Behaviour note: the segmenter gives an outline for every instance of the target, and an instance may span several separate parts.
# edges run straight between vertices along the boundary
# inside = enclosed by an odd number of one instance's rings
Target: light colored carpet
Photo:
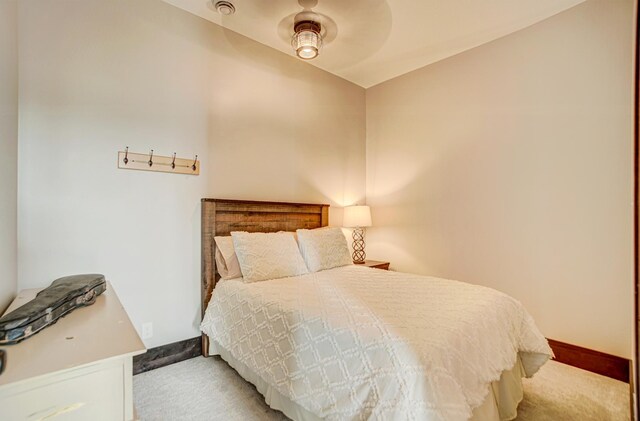
[[[268,407],[263,398],[252,385],[243,380],[237,373],[218,357],[208,358],[200,357],[134,376],[134,401],[141,421],[164,420],[214,420],[236,421],[288,420],[283,414]],[[517,421],[543,420],[620,421],[629,420],[629,388],[627,384],[555,362],[550,360],[532,379],[524,379],[525,396],[519,407]]]

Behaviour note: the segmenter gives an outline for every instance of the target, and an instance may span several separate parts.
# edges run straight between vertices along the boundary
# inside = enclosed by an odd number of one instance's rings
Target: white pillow
[[[308,270],[298,248],[292,232],[270,233],[231,232],[235,250],[245,282],[252,282],[300,275],[308,273]]]
[[[327,227],[312,230],[304,229],[297,230],[298,243],[303,257],[310,272],[315,272],[336,267],[351,265],[352,261],[346,239],[341,229],[336,227]]]
[[[216,266],[219,273],[222,279],[233,279],[242,277],[242,273],[240,269],[240,265],[235,252],[233,241],[231,236],[216,236],[214,238],[216,246],[215,256]]]

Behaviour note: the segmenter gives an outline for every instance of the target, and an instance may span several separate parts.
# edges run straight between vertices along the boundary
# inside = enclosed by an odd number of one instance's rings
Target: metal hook
[[[129,161],[128,158],[128,145],[125,149],[125,156],[123,160],[124,164],[127,165]]]
[[[193,165],[191,167],[193,171],[196,171],[196,166],[198,155],[196,155],[194,159]]]
[[[153,157],[153,150],[151,150],[150,153],[149,159],[148,163],[149,167],[152,167],[153,163],[152,159]]]
[[[175,164],[176,157],[176,153],[174,152],[172,161],[171,166],[172,169],[175,169],[176,165]]]

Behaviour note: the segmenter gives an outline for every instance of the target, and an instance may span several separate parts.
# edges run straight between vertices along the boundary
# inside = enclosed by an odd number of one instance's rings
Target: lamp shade
[[[370,207],[365,205],[355,205],[355,206],[344,207],[343,222],[343,227],[370,227],[372,224],[370,209]]]

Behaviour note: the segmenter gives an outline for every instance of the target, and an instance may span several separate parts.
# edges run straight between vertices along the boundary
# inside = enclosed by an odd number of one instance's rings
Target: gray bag
[[[64,277],[56,280],[48,287],[38,293],[34,299],[0,318],[0,345],[8,345],[17,343],[33,335],[48,326],[54,323],[60,318],[79,307],[93,304],[97,296],[104,292],[106,288],[105,276],[98,274],[87,274]]]

